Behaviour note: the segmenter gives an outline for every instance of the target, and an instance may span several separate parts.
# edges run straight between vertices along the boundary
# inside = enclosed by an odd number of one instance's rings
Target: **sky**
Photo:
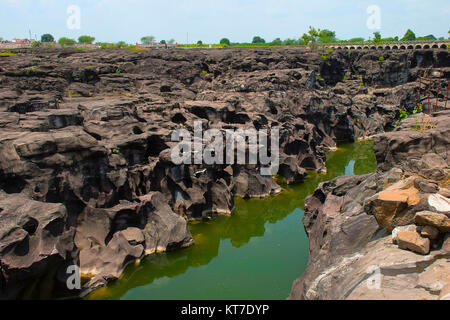
[[[260,36],[269,42],[276,38],[298,38],[312,26],[317,28],[334,30],[338,39],[348,39],[358,37],[373,38],[373,32],[379,31],[383,37],[397,36],[402,37],[409,27],[419,36],[433,34],[437,37],[449,37],[450,23],[450,1],[446,0],[310,0],[121,0],[0,0],[0,37],[4,39],[29,38],[29,29],[33,38],[40,39],[41,34],[50,33],[57,39],[63,36],[76,39],[81,35],[92,35],[100,42],[113,42],[124,41],[128,43],[136,43],[142,36],[153,35],[158,40],[174,39],[179,43],[196,43],[201,40],[205,43],[218,43],[221,38],[226,37],[233,42],[251,42],[253,36]],[[375,13],[366,11],[373,5],[380,9]],[[368,20],[380,22],[367,24]]]

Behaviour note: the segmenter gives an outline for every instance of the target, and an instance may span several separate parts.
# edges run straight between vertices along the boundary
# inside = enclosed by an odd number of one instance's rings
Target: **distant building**
[[[35,41],[34,40],[28,39],[14,39],[10,42],[15,43],[31,44]]]

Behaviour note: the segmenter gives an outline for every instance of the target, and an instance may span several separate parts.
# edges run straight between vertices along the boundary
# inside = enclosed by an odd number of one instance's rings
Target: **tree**
[[[379,41],[381,42],[398,42],[399,40],[398,36],[394,37],[383,38]]]
[[[203,46],[203,43],[200,39],[197,43],[197,45],[201,46],[202,44]]]
[[[96,37],[86,36],[88,35],[83,35],[78,38],[78,42],[80,43],[84,43],[91,44],[94,42],[95,38]]]
[[[282,40],[279,38],[274,39],[271,43],[273,45],[282,45]]]
[[[220,40],[220,44],[225,44],[229,46],[230,46],[230,40],[227,38],[223,38]]]
[[[255,44],[261,44],[265,43],[265,40],[262,38],[258,36],[254,36],[256,37],[253,37],[252,43]]]
[[[308,33],[304,33],[302,37],[303,41],[307,44],[311,44],[310,43],[313,45],[316,43],[319,36],[319,34],[321,30],[313,28],[310,25]]]
[[[381,41],[381,36],[380,32],[375,32],[373,33],[374,35],[374,43],[380,43]]]
[[[76,43],[76,41],[72,39],[64,37],[63,37],[58,40],[58,43],[63,46],[66,45],[71,45]]]
[[[141,38],[141,42],[144,44],[149,44],[154,43],[156,39],[155,38],[154,36],[145,36]]]
[[[160,43],[161,44],[166,44],[166,41],[165,40],[161,40]]]
[[[287,46],[291,45],[295,45],[299,43],[294,39],[289,39],[289,38],[283,41],[283,45]]]
[[[416,38],[416,40],[437,40],[437,38],[433,35],[426,35],[428,36],[420,37]]]
[[[50,34],[43,34],[41,37],[41,42],[53,42],[55,41],[53,36]]]
[[[362,43],[364,42],[364,38],[358,37],[356,38],[349,39],[348,41],[345,42],[354,43]]]
[[[401,40],[402,41],[412,41],[416,40],[416,36],[414,32],[410,29],[408,29],[404,36]]]
[[[176,42],[175,39],[171,39],[166,43],[170,44],[174,44]]]
[[[336,35],[334,31],[330,31],[330,30],[325,29],[319,31],[318,40],[318,42],[323,43],[331,43],[336,41]]]

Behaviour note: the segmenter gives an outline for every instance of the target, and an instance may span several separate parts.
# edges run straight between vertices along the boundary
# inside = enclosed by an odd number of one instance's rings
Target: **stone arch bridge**
[[[412,42],[394,42],[379,44],[370,44],[354,43],[336,44],[322,45],[321,47],[326,49],[331,48],[337,50],[341,50],[345,49],[350,50],[407,50],[430,49],[448,49],[450,44],[450,40],[443,40],[441,41],[434,41]]]

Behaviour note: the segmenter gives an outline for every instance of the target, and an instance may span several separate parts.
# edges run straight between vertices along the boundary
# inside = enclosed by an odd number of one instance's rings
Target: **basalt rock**
[[[78,263],[78,255],[74,245],[74,240],[75,229],[69,225],[67,209],[63,204],[45,203],[32,200],[21,194],[8,195],[0,191],[0,256],[1,276],[0,299],[9,299],[17,297],[26,298],[36,295],[41,298],[50,298],[56,294],[69,294],[64,288],[67,277],[66,271],[67,267]],[[29,285],[34,282],[34,286]]]
[[[450,137],[449,126],[450,112],[435,113],[432,119],[434,126],[422,132],[415,132],[415,120],[405,120],[397,131],[374,136],[374,144],[378,167],[375,173],[363,176],[343,177],[327,182],[321,183],[314,193],[305,200],[304,225],[309,237],[310,255],[306,272],[293,283],[289,299],[422,299],[437,300],[442,290],[441,299],[448,292],[449,254],[448,216],[436,208],[445,208],[446,198],[436,192],[448,188],[449,174],[448,142]]]
[[[215,213],[230,214],[234,207],[233,197],[264,197],[282,190],[273,177],[261,174],[260,165],[223,164],[175,164],[169,153],[176,143],[170,138],[173,131],[184,128],[193,136],[194,122],[201,121],[204,130],[216,129],[223,133],[227,130],[279,130],[280,169],[278,173],[288,183],[300,182],[306,177],[306,170],[325,170],[326,151],[335,148],[338,141],[352,141],[393,129],[399,107],[416,104],[417,75],[430,66],[448,67],[448,52],[394,53],[385,56],[385,64],[377,64],[378,56],[361,52],[334,52],[324,61],[317,52],[291,48],[259,49],[149,50],[138,52],[123,50],[36,50],[3,57],[0,62],[0,187],[6,199],[21,197],[38,207],[55,206],[65,212],[63,220],[67,231],[55,235],[55,242],[62,241],[66,245],[55,256],[66,264],[81,261],[81,269],[90,280],[83,289],[92,289],[119,275],[127,264],[154,252],[177,248],[193,243],[184,221],[204,219]],[[382,188],[373,187],[368,191],[342,182],[327,203],[335,216],[342,210],[353,212],[348,221],[350,227],[363,207],[362,199],[376,194]],[[433,153],[415,167],[427,166],[427,176],[432,180],[446,174],[441,169],[442,162],[448,162],[445,148],[439,147],[446,135],[431,139],[425,131],[423,147],[414,154],[419,155],[433,141]],[[33,282],[26,272],[18,272],[14,277],[6,272],[2,261],[0,282],[11,298],[20,296],[19,291]],[[376,145],[392,164],[402,160],[389,151],[392,146],[404,147],[401,141],[394,143],[380,138]],[[376,225],[374,216],[364,216],[361,229],[372,233]],[[41,263],[37,272],[62,281],[63,277],[53,277],[49,270],[59,263]],[[350,209],[348,199],[339,200],[347,190],[353,190],[358,205]],[[15,256],[15,262],[25,270],[30,258]],[[34,241],[45,241],[45,237],[36,232]],[[354,235],[343,241],[352,246]],[[12,234],[14,227],[7,227],[4,234]],[[50,220],[52,210],[42,209]],[[26,239],[25,230],[18,239]],[[344,251],[345,246],[333,243]]]

